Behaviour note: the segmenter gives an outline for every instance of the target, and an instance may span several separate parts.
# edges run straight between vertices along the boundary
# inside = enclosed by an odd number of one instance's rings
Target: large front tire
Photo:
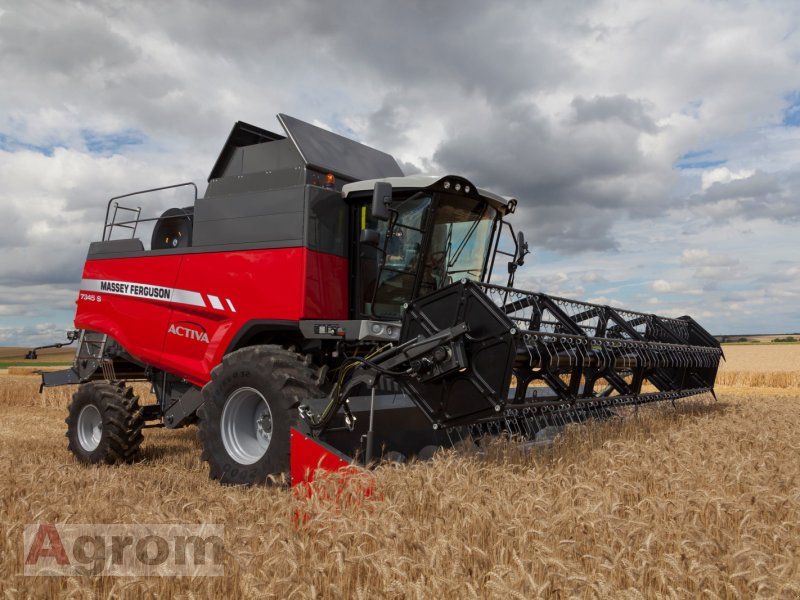
[[[211,371],[211,381],[203,388],[204,404],[198,409],[199,425],[198,437],[203,447],[202,459],[209,463],[209,478],[228,484],[259,484],[288,473],[290,466],[290,428],[297,425],[298,405],[309,398],[323,396],[316,384],[317,372],[303,356],[274,345],[263,345],[243,348],[225,356],[221,364]]]
[[[131,387],[127,387],[123,382],[110,383],[106,382],[91,382],[82,385],[73,396],[66,421],[67,429],[68,447],[78,461],[87,464],[105,463],[109,464],[133,462],[138,456],[143,439],[142,430],[144,422],[138,399]]]

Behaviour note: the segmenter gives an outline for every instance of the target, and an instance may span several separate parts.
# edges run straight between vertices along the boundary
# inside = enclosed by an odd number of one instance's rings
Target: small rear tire
[[[82,385],[73,396],[66,421],[67,429],[68,447],[79,462],[86,464],[100,464],[131,463],[137,458],[143,438],[142,429],[144,422],[138,399],[133,390],[122,382],[91,382]]]
[[[288,476],[290,468],[290,428],[297,425],[299,404],[309,398],[325,396],[316,383],[319,374],[306,357],[276,345],[261,345],[243,348],[225,356],[221,364],[211,371],[211,380],[203,389],[204,403],[198,410],[199,423],[198,438],[203,448],[202,459],[209,463],[209,477],[226,484],[261,484],[284,474]]]

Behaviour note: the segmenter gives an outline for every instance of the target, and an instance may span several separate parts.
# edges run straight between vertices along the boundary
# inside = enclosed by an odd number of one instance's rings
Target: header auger
[[[529,250],[521,233],[515,234],[508,220],[518,202],[481,189],[461,176],[404,176],[392,156],[281,114],[285,137],[241,122],[234,127],[210,175],[204,198],[192,183],[114,197],[108,204],[102,239],[91,244],[80,287],[75,322],[80,342],[73,368],[43,375],[43,386],[81,384],[70,407],[67,432],[74,455],[84,463],[135,461],[145,427],[177,428],[196,423],[211,477],[226,483],[259,483],[291,471],[296,481],[321,464],[328,467],[389,457],[426,457],[440,447],[504,432],[532,440],[546,427],[614,415],[614,408],[712,393],[721,350],[716,340],[690,317],[672,319],[515,289],[514,276]],[[195,196],[150,218],[140,208],[119,204],[145,194],[193,190]],[[141,405],[129,382],[149,382],[157,402]],[[495,261],[504,254],[509,260],[506,286],[492,284]]]

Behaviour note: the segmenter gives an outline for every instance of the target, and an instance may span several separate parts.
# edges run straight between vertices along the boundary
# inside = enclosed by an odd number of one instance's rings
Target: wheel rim
[[[225,448],[229,455],[240,464],[250,465],[261,459],[266,453],[269,447],[273,432],[271,411],[269,405],[263,395],[258,391],[248,386],[237,390],[230,395],[225,403],[221,419],[222,440]]]
[[[83,449],[90,452],[95,450],[99,446],[102,436],[103,423],[101,414],[98,408],[94,404],[89,404],[82,409],[78,417],[77,429],[78,441]]]

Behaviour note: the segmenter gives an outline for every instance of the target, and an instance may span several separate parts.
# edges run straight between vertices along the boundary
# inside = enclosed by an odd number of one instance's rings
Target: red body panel
[[[347,259],[302,248],[278,249],[163,255],[86,261],[75,321],[76,328],[95,330],[112,336],[133,356],[145,363],[179,376],[199,386],[209,381],[211,369],[219,363],[234,337],[251,320],[347,319]]]
[[[292,428],[290,432],[291,485],[295,487],[312,482],[315,477],[316,470],[335,471],[352,466],[352,461],[344,457],[339,453],[324,445],[318,440],[313,439]]]
[[[347,509],[360,504],[365,499],[383,499],[382,495],[376,494],[375,479],[370,473],[356,464],[350,459],[319,440],[307,436],[292,428],[290,432],[291,481],[296,499],[306,499],[314,497],[336,504],[341,509]],[[312,515],[301,506],[294,514],[293,523],[298,526],[309,521]],[[325,473],[336,473],[340,476],[325,481]]]

